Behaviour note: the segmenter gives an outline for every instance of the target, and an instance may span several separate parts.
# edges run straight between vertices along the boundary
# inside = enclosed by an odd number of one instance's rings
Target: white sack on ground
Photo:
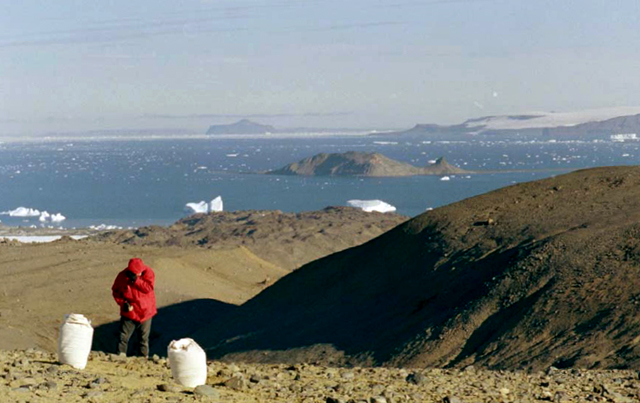
[[[60,363],[69,365],[78,369],[83,369],[86,367],[92,344],[93,330],[91,323],[86,317],[80,314],[69,314],[64,316],[64,320],[60,330],[58,341],[58,355]]]
[[[170,343],[168,349],[168,358],[173,378],[180,384],[187,387],[194,387],[206,384],[207,372],[206,353],[193,339],[185,338]]]

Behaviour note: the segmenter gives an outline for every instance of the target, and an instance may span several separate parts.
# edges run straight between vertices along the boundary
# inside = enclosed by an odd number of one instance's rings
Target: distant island
[[[344,153],[322,153],[285,166],[279,169],[266,172],[266,174],[279,175],[326,176],[354,176],[377,177],[392,177],[426,175],[446,175],[472,173],[452,165],[447,162],[443,156],[434,163],[424,167],[420,167],[394,160],[378,153],[369,153],[349,151]]]
[[[243,119],[232,124],[214,125],[210,126],[206,133],[208,135],[222,135],[226,134],[235,135],[244,135],[267,134],[276,132],[275,127],[254,122],[247,119]]]
[[[279,134],[287,134],[285,135],[308,133],[359,133],[366,134],[367,130],[350,128],[334,128],[312,127],[288,127],[280,128],[255,122],[248,119],[243,119],[231,124],[210,125],[206,133],[208,135],[256,135]]]
[[[462,123],[453,125],[419,124],[410,129],[402,131],[381,133],[371,133],[370,136],[405,137],[439,140],[453,140],[467,138],[531,139],[536,138],[566,139],[629,141],[636,141],[640,139],[640,107],[622,107],[618,108],[595,109],[572,112],[544,112],[514,115],[488,116],[466,120]]]

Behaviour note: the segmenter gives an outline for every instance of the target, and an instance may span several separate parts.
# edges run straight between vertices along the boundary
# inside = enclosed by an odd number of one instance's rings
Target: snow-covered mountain
[[[461,124],[448,126],[444,126],[432,124],[419,124],[410,130],[393,133],[397,135],[410,135],[445,138],[460,135],[494,135],[534,137],[541,136],[595,138],[610,139],[614,136],[640,134],[640,107],[621,107],[615,108],[594,109],[572,112],[535,112],[517,115],[490,116],[470,119]],[[630,139],[635,136],[626,136]]]

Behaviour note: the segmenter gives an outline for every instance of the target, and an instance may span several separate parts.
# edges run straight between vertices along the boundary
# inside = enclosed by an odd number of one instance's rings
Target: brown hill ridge
[[[344,153],[334,153],[330,154],[322,153],[285,166],[279,169],[266,172],[267,174],[282,175],[327,176],[358,176],[381,177],[409,176],[422,175],[442,175],[472,173],[449,164],[442,156],[435,163],[425,167],[419,167],[391,159],[379,153],[369,153],[349,151]]]
[[[181,219],[169,227],[152,226],[131,230],[112,231],[99,235],[94,239],[129,245],[165,247],[169,246],[178,247],[230,248],[240,246],[245,247],[261,258],[286,270],[292,270],[315,259],[361,244],[385,232],[407,220],[407,217],[398,214],[368,213],[356,208],[346,207],[329,207],[319,211],[296,213],[286,213],[276,210],[257,211],[253,210],[198,214]]]
[[[516,368],[539,369],[547,366],[597,368],[640,368],[640,167],[609,167],[581,171],[549,179],[511,186],[427,212],[363,245],[317,260],[282,278],[227,317],[223,317],[193,335],[208,348],[210,357],[251,361],[361,363],[416,367],[441,366],[463,367],[472,364],[494,368]]]

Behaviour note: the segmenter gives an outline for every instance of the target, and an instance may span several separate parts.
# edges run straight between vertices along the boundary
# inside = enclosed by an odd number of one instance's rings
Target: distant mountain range
[[[472,173],[449,164],[444,157],[439,158],[435,163],[424,167],[419,167],[391,159],[379,153],[369,153],[349,151],[344,153],[334,153],[330,154],[322,153],[285,166],[279,169],[267,172],[268,174],[281,175],[326,176],[354,176],[387,177],[425,175],[442,175]]]
[[[576,112],[558,113],[557,112],[516,115],[490,116],[472,119],[456,125],[419,124],[408,130],[383,134],[377,133],[371,133],[376,136],[391,136],[414,137],[441,139],[454,139],[458,137],[483,136],[499,136],[503,138],[534,138],[541,137],[550,138],[613,139],[617,138],[636,139],[640,131],[640,107],[626,107],[622,108],[594,109]]]

